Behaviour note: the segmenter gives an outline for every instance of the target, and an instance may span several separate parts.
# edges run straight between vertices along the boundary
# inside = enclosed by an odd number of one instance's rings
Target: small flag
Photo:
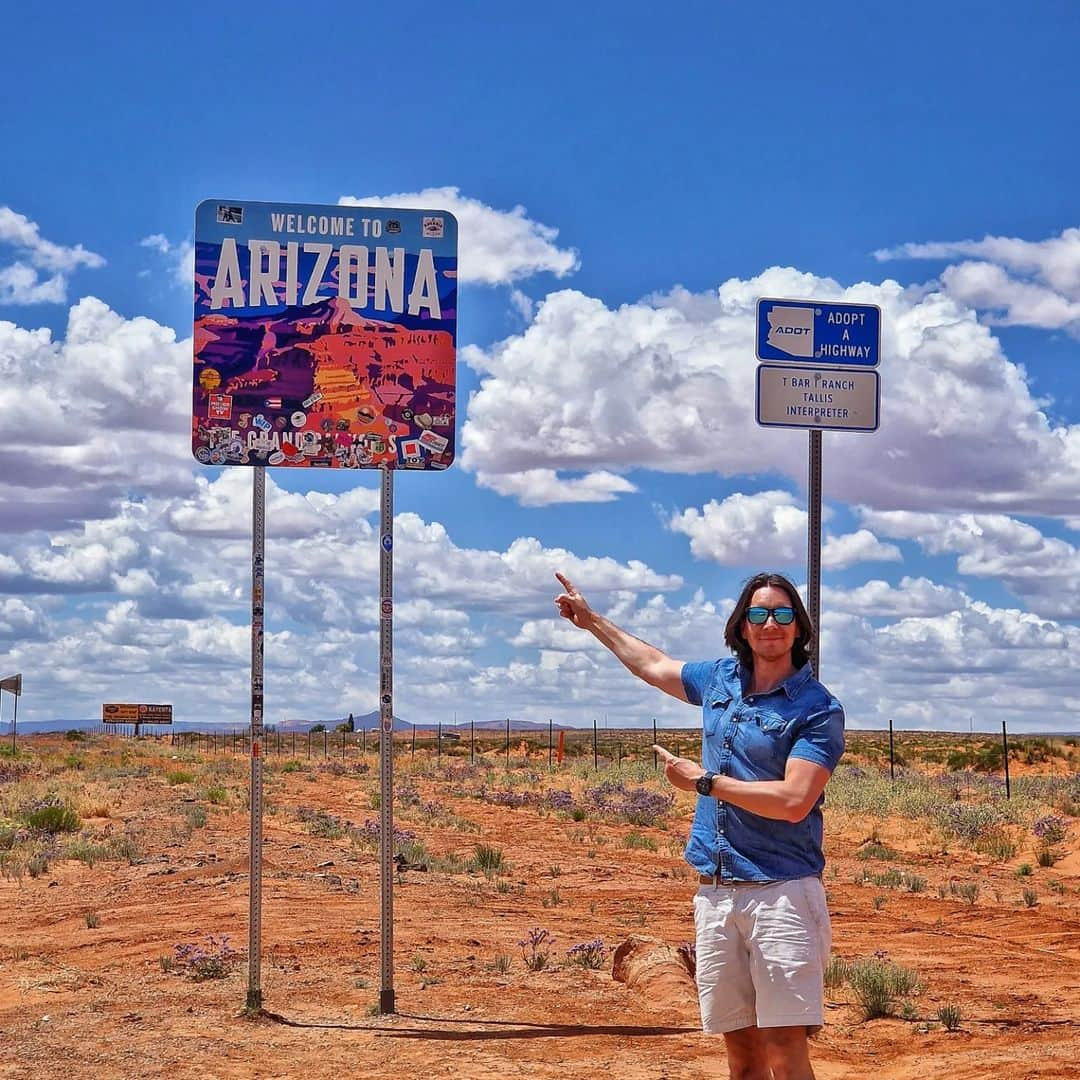
[[[283,406],[282,399],[279,397],[272,397],[265,400],[264,404],[266,408],[280,410]]]

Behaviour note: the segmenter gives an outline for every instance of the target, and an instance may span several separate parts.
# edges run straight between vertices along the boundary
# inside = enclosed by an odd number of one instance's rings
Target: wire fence
[[[644,729],[637,731],[620,730],[614,738],[606,732],[551,727],[545,732],[514,730],[510,723],[501,731],[473,728],[466,732],[419,729],[393,732],[394,756],[424,754],[446,759],[492,762],[500,761],[508,768],[545,762],[550,766],[591,759],[595,769],[645,761],[658,770],[660,762],[652,746],[660,737],[675,755],[696,753],[700,743],[700,732],[693,729]],[[357,730],[285,731],[265,730],[261,745],[263,757],[355,761],[380,748],[379,729]],[[250,754],[250,730],[238,729],[227,732],[174,731],[167,736],[172,746],[196,751],[205,755]]]

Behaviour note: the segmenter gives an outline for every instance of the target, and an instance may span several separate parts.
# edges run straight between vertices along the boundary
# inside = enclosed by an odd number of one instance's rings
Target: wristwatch
[[[707,796],[711,795],[712,782],[717,774],[713,772],[707,771],[695,781],[695,786],[696,790],[700,795]]]

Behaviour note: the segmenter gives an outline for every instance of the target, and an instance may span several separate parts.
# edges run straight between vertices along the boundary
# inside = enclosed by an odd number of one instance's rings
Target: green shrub
[[[856,851],[856,858],[863,860],[871,859],[892,860],[897,860],[900,856],[898,852],[884,844],[876,841],[872,841]]]
[[[1040,867],[1047,868],[1054,866],[1059,858],[1059,854],[1054,848],[1049,845],[1044,845],[1037,851],[1037,862]]]
[[[77,832],[81,826],[81,820],[76,810],[68,804],[57,801],[49,801],[24,809],[21,816],[26,825],[35,832],[52,835],[63,832]]]
[[[193,783],[195,779],[195,774],[187,770],[176,769],[168,771],[165,777],[168,783],[173,786]]]
[[[915,972],[894,964],[883,958],[875,956],[856,960],[850,964],[847,979],[864,1019],[873,1019],[893,1015],[898,1000],[918,991],[919,981]]]
[[[839,956],[831,955],[824,971],[824,984],[826,988],[835,989],[843,985],[847,980],[850,969],[850,963]]]
[[[950,895],[963,899],[969,903],[974,904],[978,897],[980,890],[978,882],[962,882],[950,881],[949,886],[949,891]]]
[[[84,862],[91,868],[97,863],[103,861],[109,857],[109,847],[104,844],[97,844],[84,840],[77,840],[67,846],[64,850],[64,857]]]
[[[474,865],[486,874],[492,874],[504,872],[508,869],[503,850],[496,846],[484,844],[476,844],[474,851]]]
[[[656,852],[657,848],[656,842],[650,837],[635,830],[631,830],[623,839],[623,847],[630,849],[642,849]]]
[[[962,1012],[959,1006],[955,1004],[949,1003],[940,1006],[937,1013],[938,1018],[947,1031],[955,1031],[959,1029],[963,1016]]]

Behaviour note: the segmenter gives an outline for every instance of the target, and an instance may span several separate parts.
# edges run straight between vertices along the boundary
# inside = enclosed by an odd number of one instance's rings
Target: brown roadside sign
[[[0,691],[8,691],[12,693],[16,696],[21,696],[22,673],[0,679]]]
[[[172,704],[142,704],[110,703],[102,705],[102,721],[107,723],[172,724]]]

